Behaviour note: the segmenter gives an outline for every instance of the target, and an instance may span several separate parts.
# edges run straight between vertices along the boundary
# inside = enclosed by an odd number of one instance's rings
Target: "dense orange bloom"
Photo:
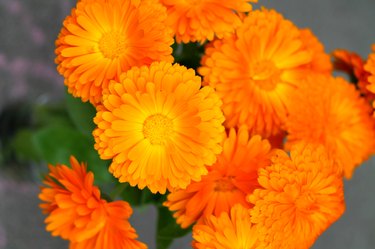
[[[218,216],[223,212],[228,212],[233,205],[239,203],[246,207],[250,207],[250,205],[246,200],[246,196],[259,186],[257,182],[257,170],[262,167],[267,166],[270,162],[270,143],[266,140],[262,140],[260,136],[255,136],[250,138],[246,127],[241,127],[237,134],[234,129],[230,130],[228,137],[223,140],[223,152],[218,157],[216,164],[209,168],[208,174],[202,177],[202,181],[193,181],[186,189],[174,191],[168,195],[167,200],[164,204],[172,211],[176,211],[173,216],[177,218],[177,223],[185,228],[203,217],[207,217],[212,214]]]
[[[159,0],[167,7],[168,15],[168,22],[174,31],[177,42],[183,42],[185,43],[198,41],[202,43],[207,40],[213,40],[215,36],[221,38],[233,32],[242,23],[237,13],[241,13],[251,11],[252,7],[247,0],[229,0],[225,1],[217,0]],[[249,2],[257,2],[253,0]]]
[[[299,144],[293,147],[289,158],[287,153],[280,149],[272,159],[272,165],[268,167],[260,169],[258,180],[261,188],[255,190],[248,198],[250,202],[254,204],[254,208],[250,211],[251,217],[251,222],[256,224],[256,229],[258,233],[258,238],[261,244],[260,248],[297,249],[308,249],[324,231],[343,214],[345,208],[343,190],[343,183],[342,179],[338,173],[337,166],[334,161],[329,158],[323,146],[317,147],[310,145]]]
[[[374,152],[375,140],[374,121],[371,117],[371,108],[364,98],[361,98],[359,93],[354,86],[350,84],[343,79],[320,75],[311,75],[294,95],[290,97],[289,115],[286,126],[289,133],[287,140],[287,146],[303,141],[310,143],[315,143],[322,144],[327,147],[328,151],[339,163],[346,177],[350,178],[356,166],[358,166]]]
[[[68,87],[69,92],[85,101],[95,104],[101,101],[102,89],[106,89],[110,80],[118,80],[120,74],[134,66],[148,65],[155,61],[173,61],[171,44],[173,43],[173,37],[172,30],[166,25],[167,9],[155,0],[128,1],[116,0],[85,0],[77,3],[76,7],[67,18],[56,42],[56,62],[58,66],[58,70],[65,78],[65,83]]]
[[[224,130],[222,123],[224,119],[221,109],[221,101],[210,86],[201,88],[201,79],[195,75],[194,70],[175,64],[163,62],[155,62],[149,67],[135,67],[121,75],[120,83],[111,82],[107,92],[103,96],[103,104],[97,107],[97,114],[94,120],[98,127],[94,132],[96,147],[102,159],[113,159],[110,170],[121,182],[128,182],[133,186],[137,185],[141,190],[146,186],[153,192],[165,193],[166,189],[185,188],[191,180],[198,181],[207,173],[206,165],[212,165],[216,160],[216,155],[221,153],[221,141]]]
[[[218,217],[212,215],[204,219],[202,223],[198,224],[193,227],[193,248],[198,249],[254,249],[258,248],[257,235],[255,226],[251,224],[249,210],[238,204],[230,209],[230,212],[224,212]]]
[[[369,56],[365,66],[365,71],[369,74],[367,79],[369,83],[368,88],[372,93],[375,93],[375,44],[373,44],[372,48],[372,52]]]
[[[94,176],[92,172],[87,172],[85,164],[79,164],[75,158],[71,157],[70,161],[72,168],[63,165],[49,166],[50,172],[43,183],[47,186],[41,188],[41,192],[39,198],[45,203],[39,204],[44,213],[49,215],[45,221],[47,224],[47,231],[51,232],[53,236],[59,236],[71,242],[70,249],[100,249],[105,248],[112,249],[131,248],[136,249],[147,248],[144,244],[136,240],[137,236],[136,231],[131,226],[128,220],[131,215],[132,210],[128,203],[124,201],[116,201],[108,203],[105,199],[101,199],[99,188],[93,185],[94,180]]]
[[[215,88],[218,94],[223,101],[223,109],[226,119],[225,126],[230,127],[240,126],[244,124],[248,126],[252,134],[259,134],[266,137],[280,133],[282,124],[286,117],[287,112],[285,103],[290,93],[294,91],[299,81],[297,79],[306,73],[300,68],[307,67],[312,60],[312,53],[306,40],[302,41],[300,31],[291,22],[286,20],[279,14],[272,10],[263,9],[250,12],[248,16],[244,18],[242,26],[236,30],[236,34],[229,38],[213,41],[206,49],[199,72],[204,78],[204,83],[210,85]]]
[[[300,32],[300,38],[303,42],[303,46],[311,53],[312,57],[312,59],[310,63],[301,67],[301,69],[309,70],[314,72],[317,73],[330,74],[332,71],[333,67],[330,56],[324,51],[324,46],[312,32],[310,29],[301,29]]]
[[[361,56],[354,52],[352,52],[342,49],[335,49],[332,54],[334,58],[334,63],[335,69],[342,71],[348,74],[350,78],[350,80],[357,84],[358,88],[365,97],[370,101],[375,100],[375,95],[369,89],[370,85],[368,80],[369,74],[365,69],[365,63],[361,57]],[[375,88],[374,91],[375,93]]]

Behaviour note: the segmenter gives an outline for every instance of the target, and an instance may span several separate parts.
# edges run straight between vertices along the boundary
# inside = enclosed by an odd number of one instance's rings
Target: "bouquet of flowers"
[[[366,60],[352,52],[337,49],[330,56],[310,29],[298,27],[275,10],[257,7],[256,1],[234,0],[79,0],[64,21],[56,42],[56,64],[67,88],[66,105],[54,122],[41,125],[30,140],[34,147],[34,159],[50,163],[39,197],[42,201],[41,208],[46,215],[46,229],[56,236],[69,240],[71,249],[103,249],[146,248],[129,221],[133,206],[156,205],[158,212],[156,244],[159,249],[168,248],[174,239],[192,232],[192,248],[234,249],[271,248],[303,249],[311,247],[319,236],[345,212],[343,178],[350,179],[357,167],[375,152],[375,126],[372,103],[375,95],[375,48]],[[333,76],[334,70],[345,72],[350,80]]]

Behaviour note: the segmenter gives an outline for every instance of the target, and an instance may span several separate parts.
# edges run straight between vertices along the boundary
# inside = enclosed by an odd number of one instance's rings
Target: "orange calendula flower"
[[[374,121],[371,117],[371,108],[364,98],[361,98],[359,93],[354,86],[350,84],[341,78],[334,78],[330,76],[316,75],[310,75],[295,94],[291,96],[288,109],[290,113],[286,125],[289,134],[287,138],[287,146],[303,141],[310,143],[324,144],[331,156],[337,160],[344,174],[348,179],[352,176],[354,169],[370,156],[374,152],[375,144],[375,136]]]
[[[369,74],[367,79],[369,83],[368,88],[372,93],[375,93],[375,44],[373,44],[372,48],[372,52],[369,56],[367,61],[364,67],[366,72]]]
[[[171,44],[173,43],[173,37],[172,30],[166,25],[167,9],[155,0],[128,1],[116,0],[85,0],[77,3],[76,8],[72,10],[72,14],[66,18],[62,29],[56,42],[56,62],[58,66],[58,70],[65,78],[65,83],[68,87],[69,92],[85,101],[89,101],[94,104],[100,102],[103,89],[106,89],[110,80],[118,80],[120,74],[134,66],[149,65],[154,61],[173,61]]]
[[[215,36],[221,38],[233,32],[242,23],[238,13],[248,12],[251,11],[252,7],[249,2],[257,2],[254,0],[250,1],[242,0],[228,0],[224,1],[218,0],[159,0],[167,7],[168,13],[168,22],[174,31],[177,42],[183,42],[185,43],[198,41],[202,43],[207,40],[213,40]]]
[[[103,96],[103,104],[97,107],[97,114],[94,120],[98,128],[93,132],[96,142],[95,147],[98,151],[102,159],[113,159],[110,170],[121,182],[128,182],[133,186],[137,185],[141,190],[146,186],[153,192],[165,193],[166,189],[185,188],[192,180],[199,181],[202,175],[207,174],[206,165],[212,165],[216,160],[216,155],[221,153],[221,141],[224,130],[222,123],[224,119],[221,109],[221,101],[211,87],[201,87],[200,77],[196,76],[194,70],[175,64],[163,62],[155,62],[149,67],[135,67],[121,75],[120,84],[112,80],[107,91]]]
[[[290,158],[286,152],[279,150],[272,159],[272,165],[268,167],[260,169],[258,180],[261,188],[257,189],[250,195],[248,199],[254,206],[250,212],[251,218],[251,222],[255,224],[261,246],[258,248],[299,249],[308,249],[325,230],[343,214],[345,207],[344,203],[343,182],[338,172],[337,166],[334,161],[329,158],[323,146],[315,146],[309,145],[299,144],[291,149]]]
[[[299,83],[296,78],[301,77],[301,67],[309,64],[312,59],[312,53],[302,41],[300,31],[291,22],[286,20],[279,14],[272,10],[264,9],[250,12],[248,16],[244,18],[243,23],[232,37],[213,41],[206,49],[199,72],[204,78],[204,83],[214,87],[223,102],[223,109],[226,119],[225,126],[230,127],[237,127],[243,125],[247,125],[252,134],[259,134],[267,138],[273,135],[279,134],[287,113],[285,103],[290,93],[295,90],[295,85]]]
[[[260,136],[255,136],[250,138],[246,127],[241,127],[237,134],[232,128],[227,136],[222,143],[223,149],[222,154],[218,156],[217,162],[210,168],[208,174],[202,177],[202,181],[193,181],[186,189],[173,191],[168,195],[167,200],[164,204],[172,211],[176,211],[173,216],[177,218],[177,223],[185,228],[202,218],[212,215],[218,216],[223,212],[228,212],[232,206],[238,203],[246,207],[250,207],[250,205],[246,200],[246,196],[259,186],[257,182],[257,172],[259,168],[264,167],[270,163],[270,143],[266,140],[262,140]]]
[[[212,215],[204,219],[202,223],[198,224],[193,227],[193,248],[198,249],[254,249],[258,248],[257,234],[255,226],[251,224],[249,210],[241,205],[239,203],[230,209],[230,212],[224,212],[218,217]]]
[[[61,236],[63,239],[70,240],[70,249],[100,249],[105,248],[112,249],[131,248],[135,249],[148,248],[144,244],[136,240],[137,236],[135,229],[130,224],[128,220],[132,213],[132,209],[128,203],[124,201],[120,201],[108,202],[101,198],[99,188],[93,185],[94,180],[94,176],[92,172],[87,172],[85,164],[80,164],[74,157],[70,157],[71,168],[64,165],[49,166],[50,172],[43,183],[47,186],[41,188],[41,192],[39,198],[45,203],[39,204],[44,213],[49,215],[45,221],[47,224],[47,231],[51,232],[53,236]]]
[[[373,94],[369,88],[371,86],[368,80],[369,74],[365,69],[365,63],[360,55],[356,53],[352,52],[342,49],[335,49],[332,54],[334,58],[334,63],[335,69],[342,71],[348,74],[352,82],[356,84],[358,88],[365,97],[370,101],[375,100],[375,89]]]

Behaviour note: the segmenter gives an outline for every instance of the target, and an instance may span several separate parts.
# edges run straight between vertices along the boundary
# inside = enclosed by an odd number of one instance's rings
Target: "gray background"
[[[56,72],[54,61],[54,41],[62,25],[62,21],[69,12],[75,1],[61,0],[0,0],[0,110],[7,104],[22,99],[30,99],[41,102],[58,100],[62,97],[64,90],[62,79]],[[298,27],[310,27],[323,43],[328,52],[336,48],[344,48],[355,51],[366,57],[370,51],[371,44],[375,42],[375,0],[317,0],[313,1],[301,0],[259,0],[260,4],[277,10],[293,21]],[[22,249],[27,248],[50,249],[59,249],[68,248],[67,243],[57,238],[53,238],[44,231],[43,217],[38,207],[38,182],[16,180],[8,173],[0,172],[0,249]],[[345,191],[347,208],[343,217],[326,231],[314,245],[313,249],[334,248],[347,249],[351,248],[368,249],[375,249],[375,197],[374,193],[375,185],[375,162],[373,158],[362,165],[356,172],[352,180],[345,182]],[[155,209],[151,206],[135,211],[132,221],[139,234],[140,240],[147,243],[151,249],[155,248],[154,239]],[[173,247],[181,249],[190,248],[190,236],[177,240]]]

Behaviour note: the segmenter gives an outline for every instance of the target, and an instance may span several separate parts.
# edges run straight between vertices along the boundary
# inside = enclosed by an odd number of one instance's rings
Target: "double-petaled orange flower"
[[[249,2],[257,2],[254,0],[250,1],[242,0],[228,0],[224,1],[218,0],[159,0],[167,7],[168,15],[168,24],[174,31],[177,42],[182,42],[186,43],[191,42],[200,42],[202,43],[207,40],[213,40],[215,36],[221,38],[234,32],[235,28],[241,25],[241,20],[238,14],[251,11],[252,7]]]
[[[375,144],[375,125],[374,121],[371,117],[371,107],[355,88],[355,87],[341,78],[333,78],[332,76],[314,75],[310,75],[293,95],[289,98],[289,115],[287,121],[287,129],[289,134],[287,140],[287,146],[304,141],[308,143],[315,143],[324,145],[327,149],[331,156],[337,160],[345,176],[349,178],[352,176],[354,169],[370,156],[374,152]]]
[[[98,128],[93,132],[96,142],[95,147],[98,151],[102,159],[113,159],[109,170],[122,182],[128,182],[133,186],[137,185],[142,189],[147,186],[152,192],[165,193],[166,189],[185,188],[192,181],[199,181],[202,175],[208,174],[206,166],[211,165],[216,162],[216,155],[221,153],[221,142],[224,131],[222,124],[224,118],[221,109],[221,101],[210,86],[201,88],[200,78],[196,76],[194,70],[175,64],[163,62],[155,62],[149,67],[134,67],[122,75],[119,83],[114,81],[110,83],[108,90],[103,96],[103,104],[97,107],[97,114],[94,120]]]
[[[110,80],[118,80],[120,74],[134,66],[148,65],[155,61],[173,61],[171,44],[173,43],[173,36],[172,31],[166,24],[167,13],[165,7],[154,0],[131,0],[127,1],[117,0],[85,0],[77,3],[76,7],[67,18],[56,42],[56,62],[58,66],[58,70],[65,78],[65,83],[68,87],[69,92],[85,101],[95,104],[100,102],[103,89],[106,89]]]
[[[258,238],[255,226],[251,224],[250,215],[249,210],[239,204],[237,204],[231,208],[229,212],[224,212],[218,217],[212,215],[202,220],[202,222],[193,227],[193,248],[198,249],[258,249]]]
[[[319,67],[311,63],[316,54],[314,61],[326,61],[316,39],[306,30],[302,35],[298,28],[275,11],[263,9],[250,12],[244,19],[242,24],[231,37],[213,41],[206,49],[202,62],[202,67],[198,69],[200,74],[204,77],[204,83],[215,88],[218,94],[223,101],[223,111],[226,118],[225,126],[230,127],[238,127],[242,125],[247,125],[252,134],[259,134],[266,137],[280,133],[287,114],[285,103],[298,84],[301,77],[306,76],[306,70],[310,71]],[[329,67],[325,64],[324,69]]]
[[[237,134],[234,129],[231,129],[228,136],[223,141],[223,152],[219,155],[216,163],[208,169],[208,174],[199,181],[194,181],[184,189],[173,191],[168,195],[167,200],[164,204],[172,211],[175,211],[174,216],[182,227],[185,228],[204,217],[212,215],[218,216],[223,212],[229,212],[231,207],[238,203],[246,207],[252,207],[246,200],[246,196],[259,186],[257,181],[258,173],[258,169],[270,164],[270,143],[266,140],[262,140],[260,136],[250,137],[246,127],[241,127]]]
[[[131,226],[128,220],[132,212],[130,205],[124,201],[120,201],[108,202],[101,198],[99,188],[93,185],[94,180],[94,176],[92,172],[87,172],[85,164],[81,164],[72,156],[70,160],[72,168],[64,165],[49,166],[50,171],[44,182],[45,186],[41,188],[41,192],[39,197],[43,202],[40,206],[44,213],[48,215],[45,221],[47,224],[47,231],[51,232],[53,236],[58,236],[70,241],[70,249],[101,249],[105,248],[112,249],[135,249],[148,248],[144,244],[136,240],[137,236],[135,229]]]
[[[345,208],[344,204],[343,183],[342,178],[338,171],[336,163],[330,159],[323,146],[318,146],[299,144],[291,149],[290,158],[286,152],[279,150],[272,159],[272,165],[268,167],[260,169],[259,174],[258,181],[261,187],[253,192],[248,199],[254,206],[250,212],[251,218],[251,222],[255,224],[261,248],[296,249],[308,249],[325,230],[343,214]]]

